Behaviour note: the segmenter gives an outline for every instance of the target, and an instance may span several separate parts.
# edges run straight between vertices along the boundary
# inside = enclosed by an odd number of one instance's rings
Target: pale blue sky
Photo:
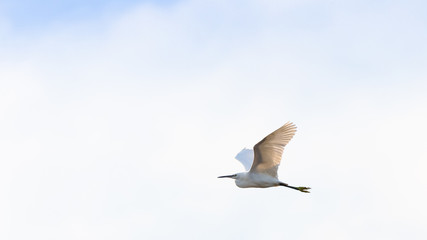
[[[427,234],[425,226],[427,194],[427,140],[427,71],[425,67],[427,60],[427,4],[423,1],[317,1],[312,0],[268,1],[120,1],[64,1],[60,3],[37,1],[3,1],[0,5],[0,223],[0,239],[298,239],[425,239]],[[286,148],[279,174],[281,180],[290,184],[312,187],[312,194],[304,194],[284,188],[259,189],[239,189],[230,181],[215,177],[244,170],[233,157],[244,147],[250,147],[287,121],[292,121],[299,127],[296,136]]]
[[[126,0],[122,1],[112,0],[74,0],[64,0],[60,1],[54,0],[45,0],[41,1],[31,0],[19,0],[17,1],[2,1],[0,4],[0,8],[1,14],[7,18],[12,23],[13,27],[19,30],[28,30],[32,28],[42,28],[59,22],[60,23],[76,21],[81,21],[94,19],[101,17],[107,13],[122,12],[141,3],[152,4],[158,6],[165,6],[172,5],[177,0],[159,0],[155,1],[149,0]]]

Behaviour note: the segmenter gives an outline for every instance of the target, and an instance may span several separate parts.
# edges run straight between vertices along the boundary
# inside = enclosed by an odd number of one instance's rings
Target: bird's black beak
[[[234,175],[228,175],[220,176],[217,178],[232,178],[236,176],[236,174],[232,174]]]

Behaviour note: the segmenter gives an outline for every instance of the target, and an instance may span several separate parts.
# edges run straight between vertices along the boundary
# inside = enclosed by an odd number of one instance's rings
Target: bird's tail
[[[290,188],[301,191],[302,192],[309,193],[309,191],[307,191],[311,188],[309,187],[297,187],[291,186],[285,183],[281,182],[279,184],[280,186],[284,186]]]

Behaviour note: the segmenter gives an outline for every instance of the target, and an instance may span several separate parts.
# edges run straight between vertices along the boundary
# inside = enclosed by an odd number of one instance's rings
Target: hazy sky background
[[[427,239],[427,197],[427,3],[423,1],[317,1],[312,0],[214,1],[70,1],[13,0],[0,3],[0,239],[329,239]],[[287,121],[294,121],[299,130],[285,150],[279,176],[282,181],[294,185],[312,187],[312,193],[306,194],[285,188],[255,189],[238,189],[231,180],[215,178],[244,170],[233,158],[244,147],[250,147]]]

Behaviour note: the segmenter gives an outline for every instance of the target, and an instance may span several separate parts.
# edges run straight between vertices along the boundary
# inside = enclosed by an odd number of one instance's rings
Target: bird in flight
[[[235,179],[235,184],[241,188],[265,188],[269,187],[282,186],[298,190],[302,192],[309,193],[309,187],[295,187],[279,181],[277,172],[282,156],[283,150],[286,145],[292,138],[295,135],[296,127],[293,123],[289,122],[267,136],[259,142],[251,149],[244,149],[234,157],[243,164],[248,172],[243,172],[230,175],[220,176],[217,178],[230,178]]]

